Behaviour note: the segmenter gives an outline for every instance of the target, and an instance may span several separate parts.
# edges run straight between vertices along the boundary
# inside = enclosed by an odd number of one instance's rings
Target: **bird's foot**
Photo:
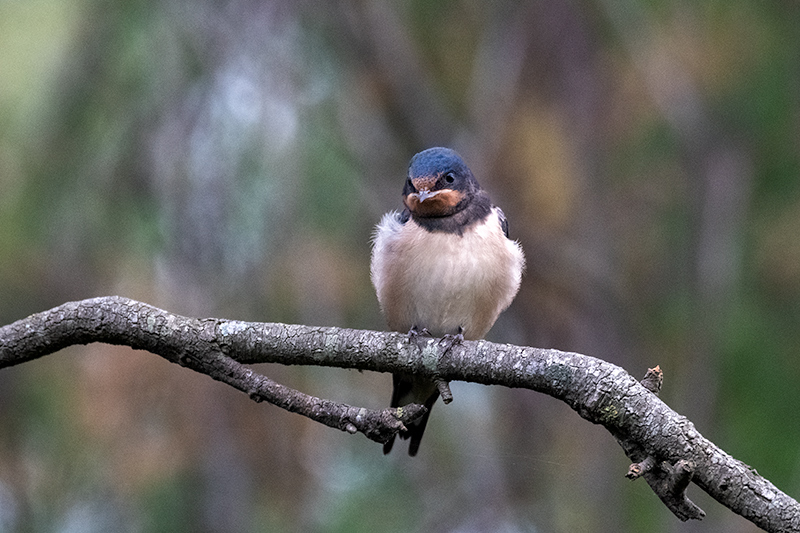
[[[408,334],[409,339],[413,339],[420,336],[424,336],[431,337],[432,335],[427,328],[422,328],[420,329],[417,325],[413,325],[409,331]]]
[[[457,334],[445,334],[439,342],[440,346],[444,346],[444,351],[443,349],[442,355],[446,354],[455,346],[462,343],[464,340],[463,331],[463,327],[459,326]]]
[[[417,325],[413,325],[409,331],[407,335],[408,343],[415,345],[418,349],[422,350],[423,346],[427,341],[426,338],[429,339],[433,337],[433,336],[428,329],[424,327],[420,329]]]
[[[458,331],[455,335],[451,334],[447,334],[439,341],[439,345],[444,347],[440,357],[443,357],[449,353],[455,345],[461,344],[464,341],[463,328],[459,326]],[[436,379],[435,382],[439,393],[444,403],[448,404],[453,401],[453,396],[449,386],[449,382],[442,379]]]

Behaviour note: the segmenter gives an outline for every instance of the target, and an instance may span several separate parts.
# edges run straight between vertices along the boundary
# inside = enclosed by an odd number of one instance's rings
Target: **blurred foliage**
[[[489,336],[494,340],[583,352],[620,364],[636,377],[658,363],[667,373],[662,397],[722,448],[756,468],[789,494],[800,497],[800,357],[800,134],[799,7],[792,2],[600,0],[593,2],[480,2],[464,0],[385,2],[122,2],[33,0],[0,3],[0,316],[3,324],[72,299],[118,293],[184,314],[379,329],[384,328],[369,281],[369,238],[382,212],[398,208],[405,166],[414,152],[435,144],[457,148],[511,220],[511,231],[528,253],[529,267],[520,295]],[[362,438],[332,432],[144,354],[96,344],[0,372],[0,531],[477,531],[628,532],[755,531],[692,487],[690,495],[710,513],[702,524],[679,524],[642,482],[624,481],[627,459],[606,431],[588,425],[559,402],[532,393],[455,384],[456,403],[435,408],[419,458],[381,454],[380,448]],[[390,379],[384,375],[264,365],[267,375],[313,394],[371,408],[387,404]]]

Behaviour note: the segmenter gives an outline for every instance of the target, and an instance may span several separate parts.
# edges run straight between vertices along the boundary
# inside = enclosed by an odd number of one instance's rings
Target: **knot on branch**
[[[648,456],[642,461],[638,463],[634,463],[630,465],[626,478],[634,480],[646,473],[650,471],[656,464],[656,460],[652,456]]]
[[[247,391],[248,397],[253,401],[257,403],[261,403],[264,399],[264,398],[257,389],[254,388]]]
[[[660,364],[653,368],[649,368],[640,383],[648,390],[658,396],[663,383],[663,372],[660,368]]]
[[[441,379],[436,379],[435,384],[440,395],[444,403],[447,404],[451,403],[453,400],[453,396],[451,390],[449,386],[449,381]]]
[[[705,516],[705,512],[688,498],[686,491],[694,473],[695,466],[692,462],[685,460],[679,460],[673,465],[666,461],[658,462],[652,456],[648,456],[643,460],[631,465],[626,475],[627,479],[636,479],[642,475],[653,490],[667,507],[683,522],[691,519],[700,520]]]
[[[421,404],[409,404],[401,407],[376,410],[358,409],[355,414],[348,414],[344,426],[344,430],[350,433],[361,432],[369,439],[383,444],[389,441],[398,433],[402,431],[407,431],[406,425],[423,416],[428,410]]]

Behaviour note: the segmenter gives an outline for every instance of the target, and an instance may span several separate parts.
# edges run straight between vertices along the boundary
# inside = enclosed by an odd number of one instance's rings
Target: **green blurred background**
[[[407,161],[417,151],[437,144],[456,148],[507,215],[530,263],[519,296],[490,333],[491,340],[588,353],[622,366],[637,378],[659,363],[666,375],[662,399],[695,422],[700,432],[795,497],[800,496],[800,181],[798,162],[800,114],[800,6],[795,2],[610,0],[333,2],[0,0],[0,324],[73,300],[117,293],[186,315],[376,329],[385,328],[369,280],[369,235],[383,212],[398,207]],[[553,399],[527,391],[454,383],[455,403],[435,408],[419,457],[410,460],[401,449],[384,458],[379,445],[293,416],[144,352],[93,344],[0,372],[0,532],[265,532],[269,531],[750,532],[756,529],[691,486],[689,495],[709,513],[702,523],[682,524],[663,507],[644,482],[623,479],[629,462],[611,436]],[[315,395],[371,408],[388,405],[390,376],[330,369],[258,366],[274,379]]]

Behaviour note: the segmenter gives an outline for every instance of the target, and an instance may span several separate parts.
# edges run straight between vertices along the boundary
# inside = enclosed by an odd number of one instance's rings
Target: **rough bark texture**
[[[800,505],[750,468],[702,437],[689,420],[671,410],[654,393],[617,366],[586,355],[479,341],[457,344],[444,355],[436,339],[421,344],[408,342],[407,336],[397,333],[181,317],[133,300],[117,297],[104,297],[65,304],[0,328],[0,368],[16,365],[57,351],[69,345],[102,342],[145,350],[229,384],[258,401],[264,400],[344,431],[364,433],[368,438],[382,443],[425,411],[421,406],[379,410],[363,409],[309,396],[279,384],[242,365],[263,362],[329,366],[386,372],[413,372],[437,380],[458,380],[531,389],[563,400],[583,418],[605,427],[618,441],[633,463],[627,477],[643,477],[665,504],[682,520],[703,518],[704,513],[686,497],[685,489],[692,481],[718,501],[769,532],[800,532]]]

